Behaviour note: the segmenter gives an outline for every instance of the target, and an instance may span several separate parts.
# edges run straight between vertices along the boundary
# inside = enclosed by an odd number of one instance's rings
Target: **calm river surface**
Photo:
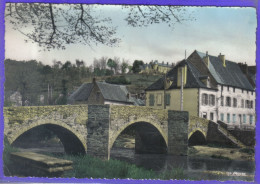
[[[175,156],[163,154],[135,154],[133,149],[113,148],[111,151],[111,158],[126,161],[145,168],[147,169],[151,169],[157,172],[162,172],[166,170],[170,170],[173,168],[183,168],[184,172],[191,178],[195,180],[220,180],[222,181],[231,180],[254,181],[255,167],[255,163],[251,161],[238,161],[218,159],[208,158],[196,158],[185,156]]]
[[[255,163],[251,161],[239,161],[219,159],[207,158],[197,158],[185,156],[175,156],[164,154],[135,154],[134,149],[120,148],[113,148],[111,151],[111,158],[120,160],[128,162],[147,169],[151,169],[157,172],[162,172],[166,170],[170,170],[173,168],[182,168],[187,176],[193,180],[218,180],[225,181],[229,180],[250,181],[254,181],[255,167]],[[64,154],[64,149],[55,147],[43,147],[39,148],[33,148],[21,149],[21,151],[25,151],[40,152],[42,153],[46,152],[60,154]]]

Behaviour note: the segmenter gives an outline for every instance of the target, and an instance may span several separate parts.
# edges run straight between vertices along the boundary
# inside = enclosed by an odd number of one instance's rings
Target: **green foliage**
[[[110,58],[109,58],[107,62],[107,66],[111,68],[111,70],[116,67],[116,62]]]
[[[133,65],[132,69],[133,73],[139,73],[141,71],[140,66],[144,65],[144,64],[142,60],[135,60],[133,64]]]
[[[230,158],[222,156],[223,155],[216,155],[214,154],[210,157],[213,158],[221,159],[228,160],[232,160]]]
[[[11,159],[10,158],[10,153],[12,152],[16,152],[20,151],[18,149],[11,146],[6,138],[4,138],[4,146],[3,157],[4,173],[6,176],[10,176],[11,175],[12,165],[14,165]]]
[[[105,80],[107,83],[114,84],[127,85],[132,83],[124,77],[126,76],[116,76],[114,77],[109,77]]]
[[[66,155],[61,157],[64,159],[71,160],[73,161],[73,170],[67,171],[64,176],[65,177],[88,178],[106,178],[110,179],[117,178],[148,179],[187,179],[184,174],[183,169],[179,168],[177,169],[173,169],[170,171],[166,171],[160,174],[157,173],[151,170],[147,170],[145,169],[122,161],[110,159],[109,161],[105,161],[88,155],[80,156],[72,156]]]
[[[251,155],[253,155],[255,152],[256,151],[252,148],[241,148],[243,149],[239,149],[239,152],[247,153]]]
[[[122,62],[121,66],[121,70],[123,74],[125,73],[127,68],[128,68],[128,63],[124,62]]]

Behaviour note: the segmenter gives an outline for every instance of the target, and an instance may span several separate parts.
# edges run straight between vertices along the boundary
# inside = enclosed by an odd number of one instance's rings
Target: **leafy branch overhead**
[[[26,41],[31,41],[38,44],[43,50],[58,49],[65,49],[68,44],[77,44],[79,43],[90,46],[100,44],[110,46],[116,46],[121,41],[116,34],[117,29],[114,25],[110,17],[104,17],[104,15],[99,15],[97,10],[99,6],[95,5],[77,4],[54,4],[32,3],[6,3],[6,20],[10,22],[15,30],[17,30],[27,38]],[[162,23],[162,22],[166,23],[170,26],[173,27],[175,23],[179,23],[186,20],[192,20],[192,18],[185,16],[185,9],[183,8],[171,6],[123,6],[123,9],[127,9],[127,16],[125,19],[128,25],[135,27],[147,26],[151,24]]]

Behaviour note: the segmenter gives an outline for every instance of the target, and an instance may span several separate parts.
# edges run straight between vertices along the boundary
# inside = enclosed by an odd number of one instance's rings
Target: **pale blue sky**
[[[99,58],[103,56],[110,57],[118,57],[128,59],[131,63],[136,59],[140,59],[146,62],[157,59],[157,60],[172,63],[184,59],[185,48],[187,51],[187,56],[191,54],[195,49],[202,52],[208,51],[210,55],[217,55],[220,53],[226,55],[226,59],[237,62],[246,62],[250,65],[255,65],[256,37],[256,28],[257,24],[256,17],[256,10],[253,8],[234,8],[212,7],[185,7],[188,12],[193,12],[192,16],[197,20],[193,21],[187,21],[180,24],[175,24],[174,29],[170,28],[165,24],[158,24],[143,28],[133,28],[127,25],[123,18],[127,15],[123,11],[120,6],[105,5],[100,7],[102,15],[111,17],[115,26],[118,26],[117,34],[121,41],[118,47],[110,47],[102,45],[94,46],[90,47],[86,45],[68,45],[66,50],[54,50],[47,52],[39,51],[37,44],[27,43],[23,41],[24,37],[19,32],[12,30],[8,24],[6,24],[6,36],[5,34],[6,48],[5,57],[18,60],[24,60],[35,59],[46,64],[51,64],[54,59],[64,62],[68,60],[73,62],[77,59],[84,60],[87,65],[93,64],[93,58]]]

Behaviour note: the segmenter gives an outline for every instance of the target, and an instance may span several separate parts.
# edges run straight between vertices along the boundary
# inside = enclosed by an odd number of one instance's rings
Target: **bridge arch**
[[[65,123],[61,121],[57,120],[39,120],[29,124],[28,126],[25,126],[12,133],[12,136],[7,137],[10,144],[13,144],[17,140],[25,133],[29,131],[42,126],[46,126],[50,128],[60,139],[64,147],[66,153],[73,153],[71,154],[78,153],[86,153],[87,150],[86,141],[82,135],[81,135],[68,125]],[[78,148],[75,147],[76,144]],[[75,149],[76,148],[76,150],[72,150]]]
[[[188,138],[188,145],[192,146],[195,145],[199,145],[206,144],[207,140],[206,142],[206,136],[204,132],[203,131],[199,129],[196,129],[192,132],[191,132]]]
[[[117,129],[118,130],[111,131],[110,135],[111,137],[109,145],[109,150],[111,150],[114,144],[114,143],[120,134],[126,129],[131,126],[135,124],[139,124],[143,123],[148,124],[156,129],[158,132],[162,137],[165,143],[166,147],[168,147],[168,132],[165,132],[159,125],[159,123],[156,123],[151,121],[144,118],[138,118],[138,119],[130,121],[126,123],[123,123],[125,124]]]

